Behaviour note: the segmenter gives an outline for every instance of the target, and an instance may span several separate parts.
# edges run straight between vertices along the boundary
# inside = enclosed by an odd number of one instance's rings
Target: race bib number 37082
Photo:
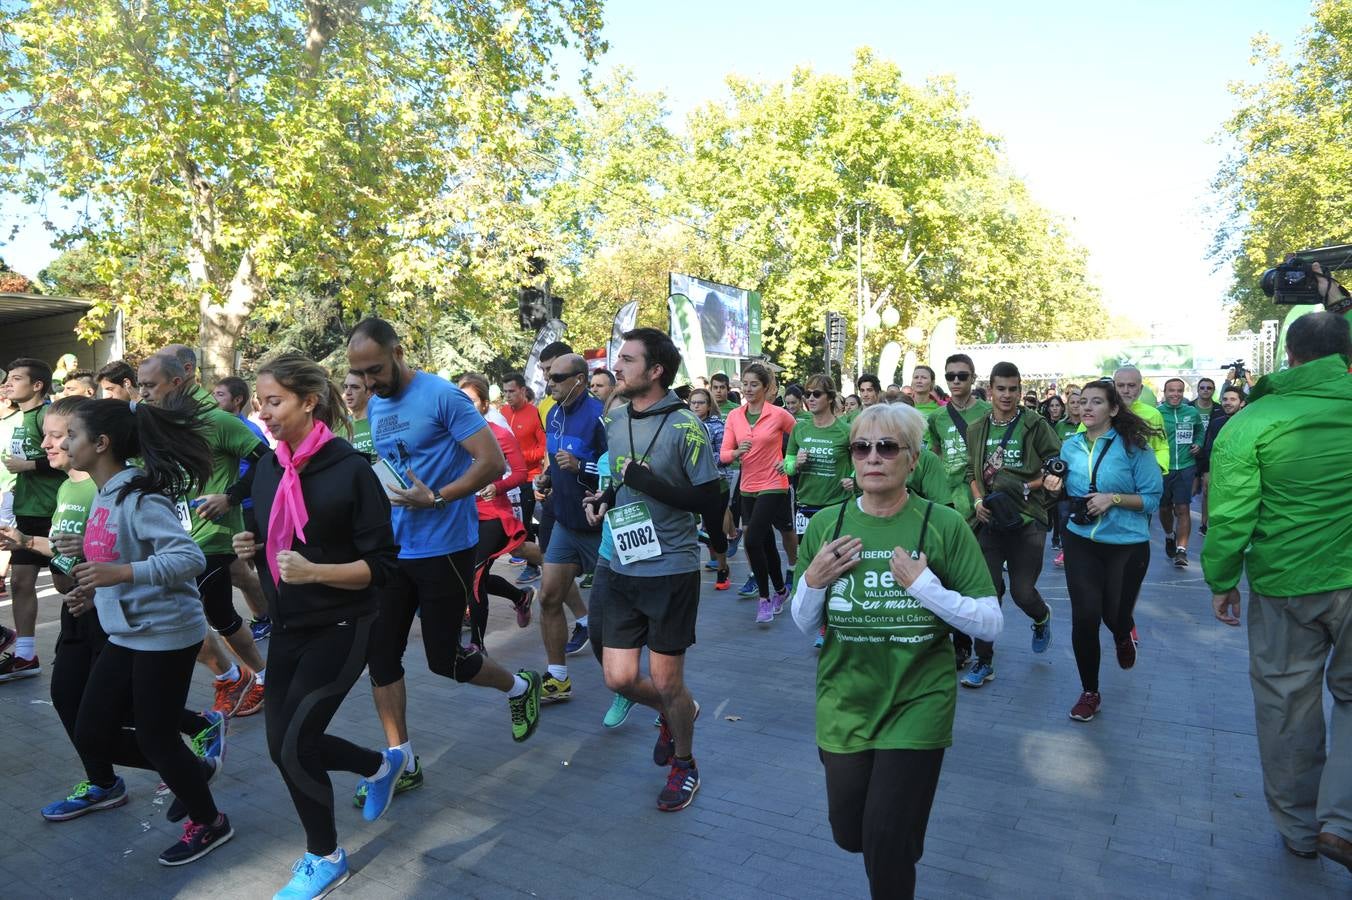
[[[662,552],[647,504],[640,501],[622,506],[608,512],[607,517],[611,530],[615,553],[620,563],[626,565],[659,556]]]

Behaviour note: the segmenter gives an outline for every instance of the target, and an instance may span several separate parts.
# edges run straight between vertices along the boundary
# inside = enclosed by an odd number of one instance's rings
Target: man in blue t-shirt
[[[421,785],[422,773],[409,743],[402,658],[415,615],[421,615],[423,642],[429,669],[442,676],[508,693],[514,739],[522,742],[534,732],[538,719],[540,675],[524,670],[514,675],[485,656],[481,649],[461,647],[460,635],[473,576],[478,531],[475,492],[502,476],[507,464],[498,443],[471,401],[461,390],[435,375],[412,370],[392,326],[379,318],[367,318],[354,327],[347,346],[350,372],[363,379],[370,395],[367,413],[379,465],[385,462],[408,483],[408,488],[390,487],[394,535],[400,547],[397,574],[380,588],[380,613],[372,629],[368,663],[375,705],[391,749],[401,749],[408,766],[397,782],[396,792]]]

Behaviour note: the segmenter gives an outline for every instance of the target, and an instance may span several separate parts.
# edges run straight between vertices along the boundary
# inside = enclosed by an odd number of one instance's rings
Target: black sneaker
[[[233,837],[234,833],[227,817],[221,813],[216,824],[202,825],[189,821],[185,826],[183,837],[159,856],[158,861],[163,866],[178,866],[190,863],[204,856]]]
[[[673,759],[665,787],[660,793],[656,805],[660,811],[677,811],[689,806],[700,786],[700,778],[695,761],[692,757],[688,762]]]
[[[1165,534],[1165,549],[1166,557],[1172,559],[1175,557],[1177,550],[1176,538],[1174,534]]]
[[[664,716],[659,715],[655,724],[659,729],[659,734],[653,750],[653,762],[659,766],[666,766],[673,763],[675,756],[675,746],[674,737],[668,727]],[[695,708],[694,720],[698,719],[700,711],[700,704],[696,700],[694,704]]]
[[[1174,556],[1174,564],[1176,568],[1182,569],[1186,569],[1189,565],[1186,548],[1179,547]]]

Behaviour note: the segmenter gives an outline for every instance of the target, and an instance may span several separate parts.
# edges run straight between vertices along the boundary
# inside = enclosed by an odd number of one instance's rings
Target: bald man
[[[1127,366],[1116,370],[1113,377],[1114,384],[1120,397],[1129,407],[1131,411],[1144,420],[1160,433],[1150,439],[1150,446],[1163,472],[1169,471],[1169,447],[1164,435],[1164,425],[1162,416],[1155,407],[1140,400],[1143,384],[1142,375],[1137,367]],[[1080,430],[1085,430],[1082,424]]]

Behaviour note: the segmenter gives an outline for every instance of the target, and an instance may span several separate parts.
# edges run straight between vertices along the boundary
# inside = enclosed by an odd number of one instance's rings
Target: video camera
[[[1234,369],[1234,379],[1237,381],[1242,381],[1248,373],[1244,360],[1237,360],[1231,363],[1225,364],[1222,368],[1226,370]]]
[[[1323,305],[1328,312],[1345,313],[1352,308],[1352,295],[1334,280],[1327,302],[1320,291],[1319,280],[1322,274],[1314,272],[1313,265],[1318,262],[1324,277],[1332,280],[1335,270],[1346,268],[1352,260],[1352,245],[1340,245],[1300,251],[1288,257],[1283,263],[1264,272],[1260,281],[1262,291],[1278,305]]]

